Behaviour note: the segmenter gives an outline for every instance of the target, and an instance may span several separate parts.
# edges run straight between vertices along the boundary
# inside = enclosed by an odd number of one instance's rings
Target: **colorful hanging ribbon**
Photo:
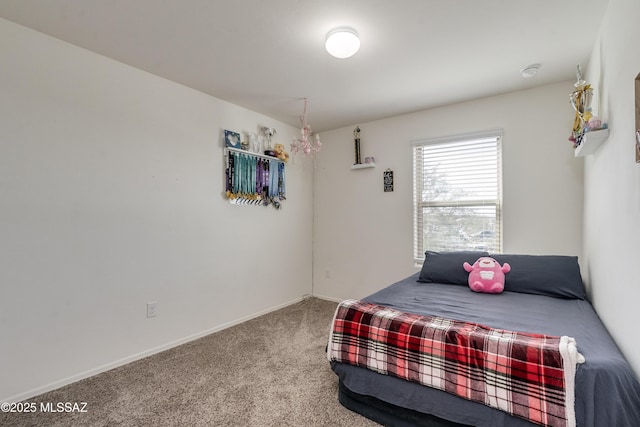
[[[280,202],[286,199],[285,180],[285,165],[281,160],[257,157],[249,153],[245,153],[229,150],[227,155],[226,176],[226,197],[234,204],[273,204],[275,208],[280,208]]]

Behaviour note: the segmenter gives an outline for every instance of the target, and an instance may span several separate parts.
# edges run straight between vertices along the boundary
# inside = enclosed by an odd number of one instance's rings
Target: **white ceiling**
[[[576,64],[587,65],[608,0],[207,0],[0,0],[0,17],[4,18],[141,69],[296,126],[307,97],[309,123],[315,131],[322,131],[467,100],[556,82],[575,79]],[[353,58],[339,60],[329,56],[324,49],[325,34],[335,26],[351,26],[360,33],[361,49]],[[519,70],[533,63],[543,64],[540,72],[533,79],[522,79]]]

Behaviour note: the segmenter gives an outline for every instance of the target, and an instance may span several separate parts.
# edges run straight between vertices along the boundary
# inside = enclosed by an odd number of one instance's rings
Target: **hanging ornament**
[[[320,151],[322,145],[319,134],[313,133],[310,126],[307,122],[306,114],[307,108],[307,98],[304,98],[304,109],[303,114],[300,118],[301,126],[300,137],[296,138],[294,136],[291,146],[291,152],[295,154],[299,152],[306,154],[311,154]]]

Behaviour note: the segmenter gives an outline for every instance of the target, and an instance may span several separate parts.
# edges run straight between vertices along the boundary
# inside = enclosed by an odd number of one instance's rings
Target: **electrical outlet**
[[[154,301],[152,302],[148,302],[147,305],[147,318],[155,317],[157,316],[158,302]]]

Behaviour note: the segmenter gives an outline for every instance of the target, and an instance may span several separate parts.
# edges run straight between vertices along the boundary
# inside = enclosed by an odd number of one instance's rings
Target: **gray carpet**
[[[314,297],[183,345],[27,400],[40,407],[40,402],[87,402],[86,413],[73,414],[63,413],[0,414],[0,426],[301,426],[375,426],[379,425],[343,408],[337,400],[337,377],[330,369],[324,350],[327,342],[330,323],[337,304]]]

